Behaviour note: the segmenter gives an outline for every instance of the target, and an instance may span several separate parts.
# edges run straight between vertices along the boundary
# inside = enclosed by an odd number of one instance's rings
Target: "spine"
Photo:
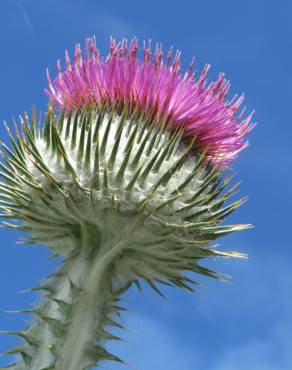
[[[122,308],[117,305],[120,295],[124,290],[117,277],[113,272],[115,260],[123,245],[123,241],[113,245],[108,239],[104,244],[101,237],[99,246],[94,242],[97,230],[93,225],[83,224],[81,228],[80,239],[71,242],[80,242],[80,250],[78,254],[64,261],[60,269],[37,288],[44,291],[44,298],[41,305],[32,310],[26,311],[36,316],[36,320],[20,333],[13,333],[25,339],[25,343],[11,350],[7,354],[21,354],[23,360],[19,364],[12,365],[11,370],[86,370],[105,360],[110,360],[122,362],[119,358],[107,352],[104,346],[108,339],[120,339],[107,331],[107,327],[122,327],[116,320],[117,315]],[[127,285],[124,279],[122,284]]]

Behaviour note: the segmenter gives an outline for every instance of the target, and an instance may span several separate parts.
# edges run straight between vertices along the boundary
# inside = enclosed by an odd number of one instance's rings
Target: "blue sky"
[[[178,2],[150,0],[143,2],[126,1],[62,0],[0,0],[0,43],[1,47],[0,70],[0,120],[10,122],[25,110],[30,111],[33,104],[44,111],[48,101],[42,90],[46,87],[45,70],[47,66],[54,72],[56,59],[62,57],[65,49],[72,50],[76,42],[82,42],[89,36],[95,35],[102,51],[106,52],[109,36],[145,39],[162,42],[166,50],[171,45],[182,50],[182,61],[185,68],[195,54],[199,71],[207,61],[212,65],[210,80],[223,70],[232,83],[231,94],[245,92],[247,108],[256,110],[255,119],[259,124],[250,136],[250,146],[235,162],[233,167],[242,182],[239,195],[248,195],[249,202],[229,218],[229,222],[254,223],[255,229],[220,240],[225,249],[238,250],[249,254],[249,259],[237,261],[223,260],[211,261],[206,263],[233,277],[231,285],[200,279],[208,288],[199,290],[203,298],[174,289],[164,289],[167,300],[162,299],[146,288],[142,295],[133,289],[125,295],[125,303],[129,310],[123,319],[129,329],[124,335],[128,342],[110,346],[130,364],[130,369],[149,370],[292,370],[292,325],[291,310],[292,300],[291,243],[292,171],[292,103],[292,34],[292,3],[288,1],[255,0],[235,1],[192,1],[182,0]],[[56,263],[47,260],[48,253],[44,247],[21,247],[14,244],[20,235],[8,230],[1,230],[0,267],[0,329],[17,330],[25,325],[25,316],[7,314],[3,311],[28,307],[34,296],[16,293],[32,286],[53,269]],[[0,353],[16,343],[16,339],[0,336]],[[110,363],[104,365],[104,369],[112,370],[120,367]],[[5,140],[4,129],[0,126],[0,137]],[[5,359],[0,359],[0,364],[6,364]]]

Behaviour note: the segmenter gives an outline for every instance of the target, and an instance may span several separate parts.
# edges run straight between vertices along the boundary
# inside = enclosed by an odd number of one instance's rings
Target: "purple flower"
[[[217,81],[208,84],[205,77],[211,65],[206,65],[201,74],[196,78],[193,72],[193,60],[186,74],[181,74],[179,50],[172,58],[172,48],[168,52],[164,61],[161,47],[157,46],[152,57],[150,41],[148,47],[144,44],[142,61],[138,57],[138,42],[136,38],[131,41],[129,47],[127,40],[117,43],[114,39],[110,39],[110,51],[106,59],[101,58],[94,38],[87,40],[85,48],[85,56],[83,60],[80,44],[76,45],[73,65],[66,51],[66,69],[64,73],[58,60],[58,77],[53,82],[47,72],[49,88],[45,90],[52,102],[68,112],[83,107],[106,104],[114,108],[117,103],[127,107],[130,112],[137,111],[141,115],[147,114],[161,124],[171,127],[182,126],[186,137],[196,137],[197,148],[206,152],[206,159],[221,167],[227,166],[247,145],[245,137],[255,125],[251,121],[253,112],[243,119],[244,108],[238,115],[239,109],[243,100],[243,95],[239,97],[235,96],[230,100],[226,99],[230,84],[224,77],[223,73],[219,74]]]

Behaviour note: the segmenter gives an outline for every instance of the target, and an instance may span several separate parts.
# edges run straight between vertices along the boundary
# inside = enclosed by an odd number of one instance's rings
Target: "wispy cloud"
[[[199,370],[203,369],[214,370],[279,370],[290,370],[292,365],[291,346],[291,323],[282,320],[271,330],[267,328],[267,332],[262,334],[260,338],[255,338],[251,335],[240,341],[236,342],[232,345],[228,344],[218,352],[215,348],[210,345],[208,351],[203,351],[199,342],[188,343],[188,341],[181,342],[176,336],[174,330],[169,330],[157,320],[153,320],[143,315],[139,315],[139,319],[138,328],[134,329],[137,325],[137,318],[127,317],[127,326],[131,328],[127,336],[123,333],[122,337],[127,339],[128,343],[110,343],[109,348],[110,352],[114,353],[126,361],[129,369],[134,370],[164,369],[171,370]],[[106,363],[103,367],[103,370],[115,370],[119,369],[119,364]],[[206,353],[209,354],[210,358],[206,359]],[[250,331],[254,330],[251,323]]]
[[[19,9],[27,26],[31,32],[33,32],[33,28],[28,16],[23,7],[20,1],[17,0],[16,2]]]
[[[292,364],[291,347],[291,323],[283,322],[274,328],[268,335],[264,334],[261,339],[256,340],[252,339],[243,343],[235,345],[227,349],[217,361],[217,364],[212,367],[211,370],[227,370],[231,369],[242,370],[274,370],[276,369],[287,370],[291,369]]]
[[[291,293],[287,288],[284,283],[291,280],[289,261],[285,258],[265,251],[264,255],[257,255],[248,262],[250,269],[246,266],[237,276],[237,288],[241,288],[240,293],[236,293],[238,289],[224,288],[222,283],[222,289],[215,289],[203,300],[196,300],[191,295],[189,299],[180,298],[180,305],[174,304],[177,300],[168,296],[167,305],[162,305],[161,310],[157,309],[155,319],[150,318],[148,313],[135,315],[133,312],[125,316],[125,326],[131,330],[129,336],[122,332],[121,336],[132,343],[112,343],[110,350],[128,362],[131,370],[163,369],[172,370],[247,370],[292,370],[291,339],[292,322],[291,317]],[[111,365],[106,365],[103,370],[116,370],[119,366]],[[229,293],[225,296],[223,289],[228,289]],[[231,275],[235,274],[236,266],[234,266]],[[213,283],[219,288],[218,282]],[[186,324],[190,329],[184,329]]]
[[[172,332],[167,329],[163,324],[144,315],[133,316],[129,315],[127,318],[127,327],[130,328],[126,337],[124,332],[123,338],[127,337],[126,339],[129,343],[110,343],[109,349],[112,353],[116,354],[124,360],[131,370],[167,369],[168,370],[190,370],[199,369],[198,362],[195,352],[183,346]],[[120,368],[114,364],[106,363],[103,368],[105,370],[114,370]]]

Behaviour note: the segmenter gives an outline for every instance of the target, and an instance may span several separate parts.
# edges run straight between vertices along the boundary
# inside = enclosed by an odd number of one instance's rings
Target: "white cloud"
[[[143,309],[143,314],[130,314],[125,317],[125,326],[130,328],[130,332],[125,339],[131,342],[111,346],[111,350],[129,363],[131,368],[141,370],[203,370],[292,370],[292,364],[292,320],[290,315],[292,294],[287,288],[287,282],[291,280],[289,261],[283,256],[276,256],[270,252],[263,255],[258,254],[249,261],[245,262],[245,268],[241,268],[236,278],[236,285],[229,287],[223,284],[214,282],[212,291],[206,291],[204,301],[190,295],[183,298],[183,294],[174,296],[170,291],[165,293],[168,297],[165,304],[161,301],[159,308],[151,309],[152,304],[158,305],[160,301],[151,299],[147,292],[141,299],[145,300],[145,305],[149,309]],[[118,366],[107,364],[104,369],[117,370]],[[236,266],[231,269],[231,261],[227,268],[235,273]],[[154,315],[154,310],[156,315],[153,319],[149,316]],[[133,301],[130,306],[133,310]]]
[[[161,370],[165,369],[170,370],[191,370],[198,369],[198,360],[196,357],[196,353],[185,347],[180,343],[173,332],[169,330],[158,321],[145,316],[138,315],[138,321],[136,316],[129,316],[127,320],[129,331],[126,339],[130,343],[125,343],[110,345],[110,349],[113,353],[117,354],[128,363],[130,369],[141,370]],[[113,370],[120,367],[110,364],[102,366],[106,370]]]
[[[210,347],[208,359],[204,358],[207,352],[200,353],[200,344],[192,343],[193,351],[189,344],[181,343],[176,337],[175,332],[165,327],[158,321],[145,316],[140,316],[137,323],[137,318],[129,317],[127,323],[130,328],[130,334],[125,338],[131,342],[110,346],[110,350],[125,360],[130,369],[137,370],[203,370],[291,370],[292,366],[292,360],[291,347],[292,343],[291,334],[291,327],[282,322],[266,335],[262,335],[262,339],[253,339],[244,341],[237,343],[230,347],[225,347],[219,355],[215,348]],[[102,368],[105,370],[115,370],[120,368],[118,364],[105,363]]]
[[[229,370],[233,369],[240,370],[290,370],[292,367],[292,361],[291,346],[292,342],[291,335],[291,327],[285,327],[284,323],[277,327],[266,337],[261,340],[252,340],[243,344],[235,345],[231,348],[227,349],[218,361],[216,365],[209,370]]]

